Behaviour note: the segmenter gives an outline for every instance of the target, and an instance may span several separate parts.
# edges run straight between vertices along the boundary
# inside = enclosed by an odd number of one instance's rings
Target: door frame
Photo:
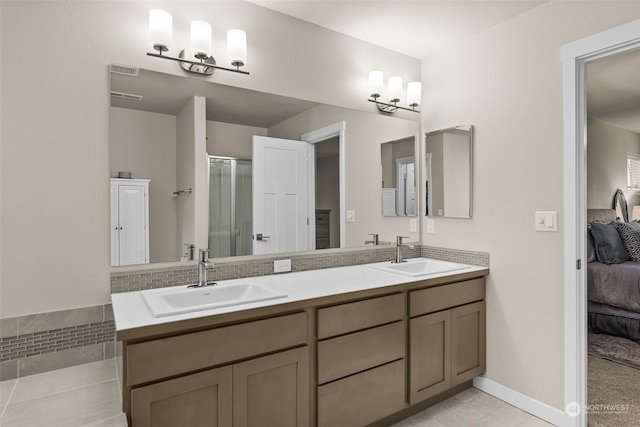
[[[587,404],[587,306],[586,279],[586,159],[586,128],[587,122],[585,77],[586,65],[591,62],[612,55],[640,47],[640,19],[564,45],[560,51],[563,64],[564,170],[564,299],[564,401],[567,426],[586,426],[587,418],[584,410]]]
[[[308,158],[309,184],[309,194],[315,194],[315,161],[315,148],[313,144],[319,143],[338,136],[339,152],[339,195],[340,211],[339,215],[340,237],[340,248],[346,247],[346,215],[345,192],[345,180],[346,168],[345,153],[346,131],[346,121],[341,121],[310,132],[302,135],[301,140],[310,144],[309,155],[314,159]],[[309,197],[309,219],[310,217],[309,236],[310,242],[315,242],[315,197]]]

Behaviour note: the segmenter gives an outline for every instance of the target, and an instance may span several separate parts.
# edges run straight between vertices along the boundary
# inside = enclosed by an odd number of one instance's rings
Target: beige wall
[[[627,199],[629,218],[633,210],[632,206],[640,204],[640,194],[636,191],[627,191],[627,182],[626,169],[627,153],[632,153],[640,155],[640,134],[634,133],[595,119],[589,119],[587,130],[587,208],[611,208],[614,194],[618,188],[623,190]]]
[[[176,117],[169,115],[112,107],[110,111],[109,132],[109,160],[111,177],[117,177],[119,170],[132,172],[133,177],[150,179],[149,188],[150,263],[176,261],[177,236],[176,199],[173,193],[176,189]]]
[[[406,242],[419,240],[419,234],[410,232],[408,217],[381,217],[381,143],[413,136],[418,138],[419,126],[414,122],[407,120],[399,120],[394,116],[373,115],[359,111],[323,105],[318,105],[269,129],[269,136],[282,138],[299,139],[301,135],[341,121],[345,121],[345,181],[346,210],[355,210],[356,222],[346,222],[346,247],[361,246],[370,238],[369,233],[378,233],[380,240],[394,242],[399,232],[409,237]]]
[[[109,102],[108,63],[116,63],[179,75],[186,75],[174,62],[148,57],[148,12],[151,7],[162,7],[174,15],[174,42],[179,47],[188,45],[188,22],[195,17],[208,20],[214,27],[214,51],[225,52],[224,32],[229,28],[239,27],[247,30],[249,55],[247,65],[250,76],[220,72],[209,78],[216,82],[315,101],[371,110],[375,107],[366,100],[368,70],[380,68],[388,74],[394,70],[403,70],[405,81],[418,80],[421,62],[415,59],[332,32],[245,2],[210,2],[190,1],[154,2],[71,1],[65,2],[35,1],[3,2],[0,7],[1,142],[1,230],[0,317],[8,317],[109,303]],[[51,64],[46,70],[32,65],[35,54],[39,64]]]
[[[247,160],[252,160],[252,138],[254,135],[267,136],[267,130],[264,128],[211,121],[206,121],[207,137],[207,153],[211,155],[236,158]]]
[[[425,92],[422,114],[424,129],[429,131],[467,123],[474,125],[474,217],[470,220],[435,218],[435,234],[423,234],[423,244],[491,252],[491,269],[487,289],[487,378],[563,411],[563,224],[560,220],[558,233],[535,233],[534,228],[534,211],[539,210],[558,211],[558,218],[562,218],[563,194],[563,130],[561,45],[639,18],[640,2],[574,2],[552,1],[451,47],[447,51],[424,60],[422,80]]]

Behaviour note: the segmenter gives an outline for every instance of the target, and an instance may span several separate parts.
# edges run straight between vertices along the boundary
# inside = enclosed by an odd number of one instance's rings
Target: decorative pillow
[[[636,262],[640,262],[640,223],[635,221],[628,223],[618,223],[618,229],[619,233],[630,260]]]
[[[595,250],[595,246],[594,239],[591,232],[591,223],[590,223],[588,224],[587,225],[587,261],[588,263],[593,262],[597,260]]]
[[[616,264],[623,263],[629,260],[629,256],[624,246],[617,227],[621,223],[613,221],[609,223],[603,223],[593,222],[591,225],[591,233],[594,239],[596,257],[598,261],[607,264]]]

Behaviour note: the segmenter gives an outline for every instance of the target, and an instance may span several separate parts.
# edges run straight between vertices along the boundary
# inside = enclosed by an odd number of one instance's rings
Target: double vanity
[[[338,426],[389,425],[470,386],[473,378],[485,371],[485,279],[487,268],[420,258],[397,264],[388,262],[221,281],[217,285],[198,288],[177,287],[113,294],[112,299],[118,340],[123,342],[123,406],[132,427],[155,426]]]

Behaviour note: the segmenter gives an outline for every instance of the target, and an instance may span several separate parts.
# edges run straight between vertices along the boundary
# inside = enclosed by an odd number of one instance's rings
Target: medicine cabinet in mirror
[[[426,216],[457,218],[472,218],[472,196],[473,182],[472,177],[473,129],[472,125],[463,125],[426,133],[425,140],[425,207]]]
[[[116,178],[121,171],[130,172],[132,178],[149,179],[149,263],[176,262],[188,253],[186,244],[195,244],[195,255],[198,249],[209,247],[211,258],[363,246],[372,231],[378,233],[381,240],[391,241],[397,234],[405,235],[408,224],[380,215],[379,153],[375,148],[385,142],[419,138],[420,126],[419,121],[339,107],[225,85],[193,77],[182,77],[141,69],[136,77],[111,73],[110,142],[110,175]],[[256,228],[255,215],[257,202],[251,195],[262,194],[254,188],[255,182],[264,183],[266,174],[281,180],[292,178],[291,172],[299,169],[286,159],[280,159],[278,165],[265,172],[258,164],[275,165],[274,152],[283,150],[262,151],[260,164],[254,151],[256,145],[270,144],[275,139],[290,140],[296,145],[303,145],[309,160],[306,169],[315,182],[309,180],[304,201],[296,204],[305,208],[306,216],[295,223],[301,224],[306,243],[289,250],[289,246],[269,249],[274,240],[272,231],[263,226]],[[262,190],[265,195],[263,212],[274,211],[266,195],[269,190]],[[295,222],[287,221],[284,226],[288,227]]]
[[[411,136],[402,139],[381,144],[382,192],[382,216],[417,216],[416,189],[415,138]]]

